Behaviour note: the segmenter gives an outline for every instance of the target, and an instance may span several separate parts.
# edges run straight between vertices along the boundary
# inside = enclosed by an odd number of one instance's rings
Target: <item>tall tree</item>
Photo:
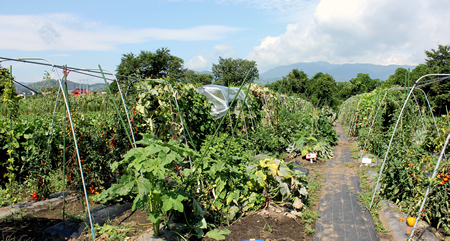
[[[350,80],[352,92],[352,95],[369,92],[375,89],[376,87],[380,86],[381,83],[379,79],[371,79],[369,75],[370,74],[366,74],[358,73],[356,78],[353,78]]]
[[[259,72],[256,66],[256,61],[252,61],[240,59],[225,58],[219,57],[219,64],[213,64],[212,69],[213,74],[216,80],[214,84],[226,86],[239,86],[247,74],[250,69],[251,71],[247,79],[249,82],[253,78],[259,78]]]
[[[310,100],[313,104],[319,107],[326,106],[335,107],[338,105],[338,101],[336,98],[336,94],[337,88],[336,83],[334,79],[331,75],[320,72],[314,75],[311,79],[309,83],[308,88]]]
[[[433,49],[430,50],[432,51],[424,51],[427,56],[425,60],[428,67],[434,67],[434,66],[438,67],[439,73],[445,73],[450,74],[450,45],[438,45],[438,49],[437,50]]]
[[[438,49],[433,49],[430,51],[424,51],[427,56],[425,60],[428,67],[433,68],[442,74],[450,74],[450,45],[438,45]],[[446,79],[432,85],[431,90],[433,96],[431,98],[435,105],[437,106],[436,111],[439,113],[445,113],[450,107],[450,79]]]
[[[157,79],[165,77],[170,77],[171,79],[180,80],[185,72],[184,68],[184,62],[181,58],[174,56],[170,54],[170,50],[166,48],[161,48],[153,52],[147,51],[143,51],[138,55],[131,53],[127,54],[123,54],[121,61],[116,70],[119,75],[135,76],[141,78],[146,78]]]
[[[193,70],[188,69],[182,79],[183,84],[184,83],[188,83],[192,84],[197,87],[199,87],[205,85],[211,84],[214,78],[215,77],[211,74],[204,73],[204,74],[199,73],[195,73],[195,71]]]
[[[307,90],[308,81],[309,81],[307,74],[303,71],[297,69],[293,69],[290,73],[281,80],[279,80],[270,84],[268,84],[265,86],[274,91],[284,93],[282,94],[286,94],[293,95],[291,94],[303,95]]]
[[[407,74],[408,70],[407,70],[404,68],[398,68],[393,75],[390,75],[388,79],[384,82],[384,87],[391,87],[396,85],[400,86],[404,86],[405,84],[405,77]]]

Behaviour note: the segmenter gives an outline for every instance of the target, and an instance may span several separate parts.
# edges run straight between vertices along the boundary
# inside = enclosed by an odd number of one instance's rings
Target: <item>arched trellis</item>
[[[392,87],[392,88],[385,90],[385,92],[383,98],[382,98],[373,118],[371,123],[369,127],[369,130],[367,136],[365,140],[364,146],[361,150],[361,158],[363,154],[363,150],[365,149],[367,143],[368,137],[369,137],[380,108],[387,95],[388,92],[394,90],[400,90],[409,89],[412,87],[406,87],[408,88],[402,87]],[[437,130],[439,136],[439,131],[437,128],[437,124],[428,99],[426,94],[422,89],[418,88],[415,88],[422,92],[427,102],[427,106],[428,106],[434,122],[434,124]],[[420,112],[420,107],[417,101],[418,100],[415,100],[416,104],[418,107],[423,126],[425,129],[423,118]],[[348,100],[347,99],[344,104],[348,104]],[[341,114],[341,110],[345,108],[341,108],[340,111]],[[378,97],[377,95],[377,99],[378,101]],[[354,111],[357,112],[358,110]],[[350,97],[349,100],[351,99]]]
[[[361,103],[362,99],[363,96],[368,94],[370,93],[363,93],[351,97],[347,100],[345,101],[338,114],[338,116],[342,121],[342,117],[343,113],[345,113],[345,117],[342,122],[342,123],[344,126],[346,122],[347,124],[347,119],[349,120],[350,124],[349,127],[349,131],[348,135],[350,134],[354,119],[356,119],[356,113],[358,112],[360,103]],[[350,111],[342,111],[346,109],[351,103],[352,102],[354,101],[357,100],[356,109],[353,115],[353,117],[351,117],[348,119],[349,115],[351,115]]]
[[[450,78],[450,74],[428,74],[421,77],[415,82],[408,95],[404,102],[403,106],[400,112],[395,125],[388,147],[386,151],[384,159],[381,167],[379,173],[376,185],[375,185],[372,197],[370,207],[369,205],[369,210],[371,209],[380,180],[383,173],[383,171],[391,145],[395,135],[398,125],[408,101],[414,90],[418,85],[422,86],[438,82],[445,79]],[[443,76],[443,77],[436,79],[421,81],[424,77],[425,78],[429,76]]]
[[[427,96],[423,90],[418,87],[420,87],[444,80],[445,79],[450,78],[450,74],[429,74],[421,77],[416,81],[413,87],[395,87],[387,90],[378,108],[374,118],[370,127],[371,129],[374,122],[379,109],[388,91],[394,89],[410,89],[410,91],[404,102],[403,106],[401,110],[392,134],[380,171],[377,182],[375,186],[369,210],[372,207],[375,195],[378,188],[379,183],[382,173],[389,151],[394,136],[400,120],[401,120],[402,114],[411,95],[415,98],[415,102],[419,108],[419,114],[420,112],[420,108],[413,92],[415,89],[419,89],[423,93],[434,122],[435,127],[439,137],[440,137],[440,133],[433,113]],[[408,240],[412,240],[416,226],[422,213],[423,208],[425,204],[429,193],[431,188],[432,182],[430,182],[427,189],[425,194],[418,214],[412,231]],[[431,180],[435,178],[442,159],[445,155],[445,151],[447,147],[450,137],[450,135],[448,135],[438,160],[435,167]],[[439,78],[428,80],[422,81],[420,80],[424,78],[431,76],[438,76]],[[340,110],[340,115],[348,104],[349,103],[344,103],[343,107]],[[421,115],[422,123],[424,118]],[[370,136],[370,129],[368,134]],[[366,148],[364,146],[363,150]]]
[[[6,60],[21,62],[27,62],[27,60],[43,61],[47,62],[49,66],[51,66],[53,70],[57,76],[57,81],[59,85],[58,97],[59,99],[59,93],[61,92],[63,97],[68,117],[73,138],[76,151],[76,154],[80,172],[82,182],[83,186],[83,191],[85,196],[87,209],[91,232],[94,240],[95,239],[95,235],[93,223],[89,205],[89,203],[83,171],[79,150],[78,144],[74,127],[74,125],[67,96],[65,92],[66,91],[60,91],[64,89],[61,79],[55,65],[47,59],[43,58],[25,57],[27,58],[7,59]],[[54,109],[56,110],[57,101]],[[6,58],[0,57],[1,60]],[[61,67],[64,69],[64,66]],[[52,122],[53,125],[53,119]]]
[[[381,107],[386,97],[388,92],[392,90],[402,90],[406,88],[404,87],[393,87],[391,88],[386,90],[382,99],[381,100],[379,105],[372,120],[371,124],[370,124],[368,133],[365,140],[364,145],[361,151],[360,159],[361,159],[364,153],[364,151],[366,147],[367,142],[372,130],[372,128],[376,120],[376,118]],[[415,88],[422,92],[425,98],[429,108],[432,117],[434,122],[434,126],[435,126],[439,136],[440,136],[439,130],[438,130],[436,121],[430,104],[428,98],[426,94],[422,89],[418,88]],[[422,115],[420,115],[422,122],[424,128],[425,128],[423,119]],[[419,109],[419,113],[421,113],[420,111],[420,107],[416,99],[416,103]],[[411,87],[407,87],[407,89],[413,88]]]
[[[411,241],[414,235],[414,232],[422,213],[422,211],[427,200],[427,198],[431,189],[432,182],[430,182],[428,186],[425,194],[420,207],[419,210],[419,212],[417,216],[413,227],[410,235],[408,241]],[[450,137],[450,133],[447,137],[443,147],[439,156],[438,161],[436,164],[431,180],[434,180],[436,177],[438,169],[442,160],[445,155],[445,151],[449,142]]]

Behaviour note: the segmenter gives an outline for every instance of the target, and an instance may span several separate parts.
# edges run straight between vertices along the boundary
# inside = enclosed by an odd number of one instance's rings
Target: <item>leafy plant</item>
[[[95,231],[99,236],[103,234],[107,234],[108,241],[109,240],[124,240],[126,239],[129,232],[133,229],[130,224],[123,224],[118,226],[114,226],[106,223],[102,226],[98,225],[99,224],[94,224],[94,229]]]
[[[208,237],[217,240],[225,240],[225,236],[223,235],[227,235],[231,233],[231,231],[227,229],[214,229],[205,234]]]
[[[112,164],[112,171],[120,170],[122,174],[117,184],[113,184],[110,188],[102,192],[100,195],[96,196],[96,200],[103,202],[110,200],[117,200],[118,197],[127,196],[133,199],[133,203],[132,210],[143,207],[148,204],[150,209],[149,220],[152,222],[153,230],[157,237],[160,233],[159,228],[160,224],[163,220],[167,220],[167,213],[173,211],[184,212],[184,207],[182,202],[188,199],[188,194],[176,185],[178,177],[177,174],[178,168],[183,165],[183,158],[194,155],[193,151],[187,148],[183,147],[177,142],[172,140],[167,143],[154,139],[150,134],[143,134],[143,139],[136,143],[145,147],[132,148],[125,156],[123,160]],[[168,180],[170,177],[173,181]]]

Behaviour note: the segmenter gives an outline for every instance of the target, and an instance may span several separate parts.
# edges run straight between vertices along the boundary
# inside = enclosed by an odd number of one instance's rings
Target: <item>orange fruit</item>
[[[414,217],[409,217],[408,216],[407,221],[408,226],[413,227],[415,222],[416,222],[416,218]]]

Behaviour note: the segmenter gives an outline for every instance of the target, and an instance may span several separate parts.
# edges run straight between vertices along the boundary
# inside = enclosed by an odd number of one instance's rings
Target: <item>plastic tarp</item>
[[[208,102],[212,104],[211,115],[216,119],[223,117],[227,111],[229,106],[237,94],[239,88],[234,87],[230,87],[215,85],[204,85],[198,89],[198,93],[202,94],[206,96],[208,100]],[[246,95],[242,89],[236,99],[237,100],[244,101]]]

